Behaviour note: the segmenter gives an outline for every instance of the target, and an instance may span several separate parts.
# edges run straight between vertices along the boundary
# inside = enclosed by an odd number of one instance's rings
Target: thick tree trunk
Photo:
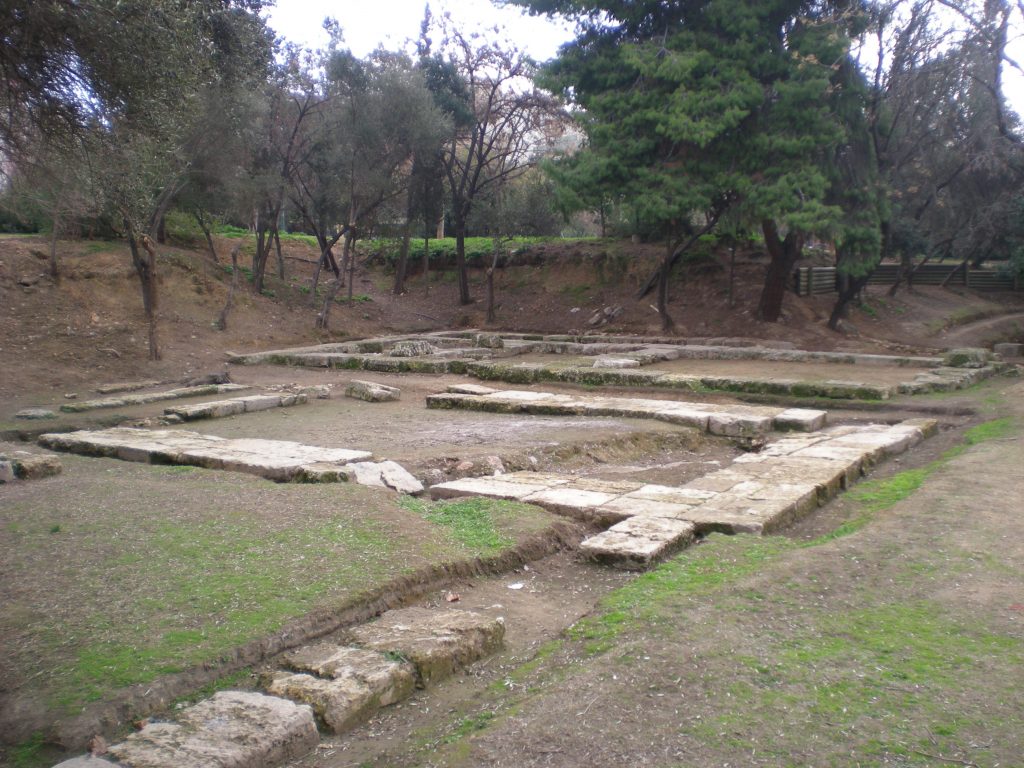
[[[258,223],[256,249],[253,259],[253,280],[252,289],[255,294],[262,293],[266,260],[269,254],[270,246],[270,240],[268,237],[268,231],[264,219],[261,217]]]
[[[498,263],[500,248],[500,238],[495,238],[493,242],[493,252],[491,265],[487,271],[486,276],[487,301],[486,308],[486,324],[492,324],[496,321],[495,292],[494,283],[495,273]]]
[[[868,282],[870,274],[855,278],[840,273],[838,277],[838,297],[828,321],[828,327],[833,331],[838,330],[839,321],[846,316],[848,305],[861,292]]]
[[[166,244],[167,240],[166,227],[166,215],[161,214],[158,220],[156,236],[157,242],[160,244]]]
[[[784,240],[780,239],[777,227],[773,220],[767,219],[761,223],[766,245],[771,259],[766,275],[763,289],[757,311],[758,318],[766,322],[777,322],[780,317],[787,283],[796,262],[802,253],[803,234],[791,229]]]

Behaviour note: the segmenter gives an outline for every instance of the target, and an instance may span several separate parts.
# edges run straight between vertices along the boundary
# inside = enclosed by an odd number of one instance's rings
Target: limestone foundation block
[[[503,620],[467,611],[457,610],[431,610],[423,608],[408,608],[388,612],[376,621],[353,628],[348,634],[355,644],[385,653],[398,653],[416,666],[419,687],[427,687],[499,649],[502,645],[505,629]]]
[[[112,758],[133,768],[272,768],[308,753],[320,742],[311,707],[254,692],[224,691],[181,712],[176,721],[151,723],[108,750]]]

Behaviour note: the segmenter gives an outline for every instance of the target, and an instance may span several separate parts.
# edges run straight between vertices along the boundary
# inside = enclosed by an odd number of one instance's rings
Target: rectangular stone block
[[[431,610],[423,608],[409,608],[386,612],[379,620],[351,629],[347,634],[355,644],[385,653],[398,653],[415,665],[420,687],[427,687],[499,649],[502,645],[505,630],[503,621],[473,612],[457,610]]]
[[[179,713],[176,722],[151,722],[119,744],[109,747],[109,754],[117,761],[133,768],[272,768],[305,755],[320,742],[311,708],[283,699],[252,692],[224,691]]]
[[[580,546],[580,556],[590,561],[629,570],[643,569],[689,545],[694,537],[695,527],[689,522],[652,518],[629,518],[601,534],[586,539]]]
[[[470,496],[482,496],[510,500],[521,500],[530,495],[547,489],[547,485],[539,483],[535,484],[519,481],[509,481],[503,478],[481,477],[479,478],[467,478],[438,484],[430,487],[431,498],[435,500],[449,499]]]
[[[618,497],[612,494],[573,489],[564,487],[542,490],[525,497],[521,501],[540,506],[552,512],[583,520],[596,522],[603,519],[600,514],[601,505]]]
[[[776,430],[783,431],[789,430],[811,432],[824,428],[827,420],[827,411],[797,408],[789,408],[774,416],[773,425]]]

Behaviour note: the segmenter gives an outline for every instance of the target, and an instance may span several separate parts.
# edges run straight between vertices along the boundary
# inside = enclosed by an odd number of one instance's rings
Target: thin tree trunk
[[[424,292],[424,296],[429,296],[429,236],[424,236],[423,268]]]
[[[663,332],[672,332],[675,328],[675,323],[668,311],[668,304],[669,282],[672,270],[673,255],[676,249],[676,245],[670,242],[667,246],[658,274],[657,309],[661,318]]]
[[[321,311],[318,315],[315,324],[317,328],[327,330],[329,327],[329,321],[330,311],[336,296],[340,290],[343,284],[342,275],[338,274],[327,289]],[[350,229],[346,228],[344,232],[343,264],[347,264],[351,254],[354,232]]]
[[[285,278],[285,267],[280,240],[280,235],[278,227],[275,225],[273,232],[273,235],[276,252],[277,262],[277,273],[279,279],[284,280]]]
[[[50,242],[49,261],[49,274],[55,281],[59,281],[60,276],[57,252],[57,247],[61,223],[61,219],[59,214],[55,214],[53,218]]]
[[[757,312],[758,318],[766,322],[777,322],[781,313],[787,282],[794,266],[802,251],[803,235],[792,229],[784,240],[780,239],[775,221],[766,218],[762,223],[766,246],[771,258]]]
[[[149,236],[144,234],[138,239],[135,234],[130,222],[125,219],[125,227],[134,266],[139,277],[142,291],[144,313],[147,319],[148,331],[149,359],[154,361],[161,359],[158,338],[157,288],[156,279],[156,254]],[[145,249],[146,255],[142,255],[139,250],[139,244]]]
[[[728,305],[730,309],[735,307],[734,289],[735,277],[735,270],[736,248],[735,242],[733,242],[730,247],[729,277],[728,296]]]
[[[459,303],[464,306],[473,302],[469,290],[468,273],[465,254],[465,231],[466,225],[464,219],[460,217],[456,221],[455,225],[456,231],[456,267],[458,275],[459,295]]]
[[[966,258],[965,260],[951,270],[944,279],[940,286],[941,287],[945,287],[956,274],[962,270],[966,271],[968,262]]]
[[[241,248],[241,243],[237,243],[231,250],[230,255],[232,266],[232,275],[226,302],[215,324],[216,328],[221,331],[225,331],[227,327],[227,321],[228,315],[233,306],[234,296],[237,288],[238,276],[238,255]]]
[[[166,244],[167,240],[166,227],[166,215],[161,214],[158,220],[156,236],[157,242],[160,244]]]
[[[212,237],[212,233],[204,217],[199,210],[193,212],[193,216],[200,227],[205,237],[208,248],[214,263],[219,263],[219,259]]]
[[[353,236],[350,246],[349,245],[347,260],[349,277],[348,280],[348,287],[347,298],[350,305],[353,300],[355,261],[355,241]]]
[[[411,237],[411,223],[408,216],[407,216],[403,230],[402,237],[402,242],[398,261],[396,265],[395,278],[393,289],[394,295],[400,295],[405,292],[405,285]]]
[[[494,282],[495,272],[498,262],[500,246],[500,238],[495,237],[493,241],[493,249],[492,262],[486,273],[486,288],[487,292],[486,319],[486,324],[493,324],[496,318],[495,307],[495,297]]]

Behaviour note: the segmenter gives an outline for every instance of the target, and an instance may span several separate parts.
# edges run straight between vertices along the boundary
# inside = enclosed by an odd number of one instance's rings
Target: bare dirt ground
[[[952,434],[884,471],[866,502],[851,494],[784,538],[718,537],[604,596],[594,612],[560,634],[524,663],[516,664],[517,645],[499,659],[499,669],[486,668],[383,716],[296,765],[336,768],[362,766],[938,766],[1016,766],[1024,752],[1024,700],[1018,681],[1024,643],[1024,546],[1014,530],[1024,499],[1017,478],[1024,463],[1024,385],[1003,383],[989,400],[992,412],[1011,415],[988,439],[929,464],[958,439]],[[898,486],[920,471],[920,488],[879,507],[871,494]],[[820,535],[823,519],[830,531],[852,513],[869,517],[846,535]],[[486,602],[501,585],[496,581],[462,591],[463,600]]]

